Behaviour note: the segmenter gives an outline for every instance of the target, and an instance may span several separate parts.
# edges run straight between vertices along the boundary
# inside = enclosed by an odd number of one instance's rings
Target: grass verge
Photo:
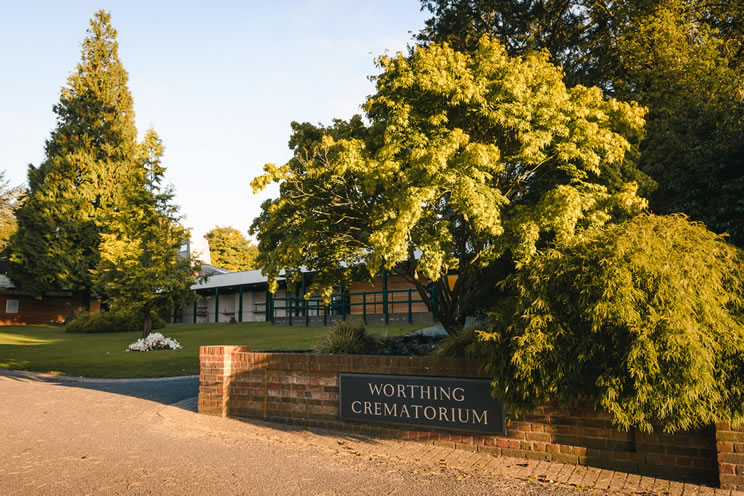
[[[126,347],[140,337],[140,332],[100,334],[67,334],[62,326],[12,326],[0,327],[0,368],[98,378],[117,378],[160,377],[199,374],[199,347],[203,345],[249,345],[253,351],[307,349],[313,347],[327,328],[277,326],[263,322],[229,324],[171,324],[161,331],[165,336],[174,338],[184,347],[179,350],[161,350],[149,352],[125,352]],[[368,327],[370,332],[381,335],[401,335],[426,326],[426,324],[399,326]]]

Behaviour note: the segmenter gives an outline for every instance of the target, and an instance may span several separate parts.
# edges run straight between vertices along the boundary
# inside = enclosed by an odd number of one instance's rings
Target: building
[[[434,320],[414,286],[401,275],[388,275],[384,270],[370,283],[358,282],[333,294],[330,303],[326,305],[317,297],[304,298],[313,278],[314,272],[304,272],[299,283],[288,288],[286,280],[281,277],[278,281],[278,290],[273,294],[269,293],[267,279],[259,270],[228,272],[218,268],[205,281],[197,282],[191,287],[197,295],[197,301],[174,312],[172,322],[190,323],[270,321],[279,324],[317,326],[351,318],[362,320],[368,323],[396,323],[429,322]]]
[[[72,291],[66,290],[50,291],[40,298],[34,297],[18,289],[12,281],[5,275],[0,275],[0,325],[54,324],[63,324],[70,314],[72,303]],[[90,300],[90,313],[97,313],[100,309],[100,298],[93,296]]]

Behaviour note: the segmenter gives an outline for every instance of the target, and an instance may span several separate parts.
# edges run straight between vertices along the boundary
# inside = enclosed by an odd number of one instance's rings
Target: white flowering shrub
[[[183,347],[173,338],[166,338],[160,333],[152,333],[143,339],[139,339],[135,342],[129,345],[126,351],[147,351],[163,349],[180,349]]]

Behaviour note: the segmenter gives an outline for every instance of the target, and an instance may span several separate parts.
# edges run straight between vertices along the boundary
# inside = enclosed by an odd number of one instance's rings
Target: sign
[[[342,373],[339,378],[340,388],[340,419],[461,430],[505,434],[504,410],[501,403],[491,397],[491,387],[489,379],[469,379],[440,377],[352,374]]]

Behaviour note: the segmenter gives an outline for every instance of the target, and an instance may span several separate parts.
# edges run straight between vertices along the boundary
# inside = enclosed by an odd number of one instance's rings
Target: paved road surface
[[[355,437],[331,432],[288,427],[256,421],[246,422],[195,414],[195,377],[163,380],[73,382],[31,374],[0,372],[0,495],[83,495],[87,494],[268,495],[420,495],[486,494],[495,495],[553,495],[564,496],[613,493],[609,480],[604,490],[583,488],[601,487],[603,471],[557,464],[537,465],[526,460],[488,456],[416,443]],[[656,489],[675,488],[668,481],[643,480],[628,485],[616,494],[653,494]],[[554,472],[556,480],[595,481],[589,485],[546,482]],[[700,487],[679,485],[684,489],[705,494]],[[183,400],[168,407],[171,400]]]

